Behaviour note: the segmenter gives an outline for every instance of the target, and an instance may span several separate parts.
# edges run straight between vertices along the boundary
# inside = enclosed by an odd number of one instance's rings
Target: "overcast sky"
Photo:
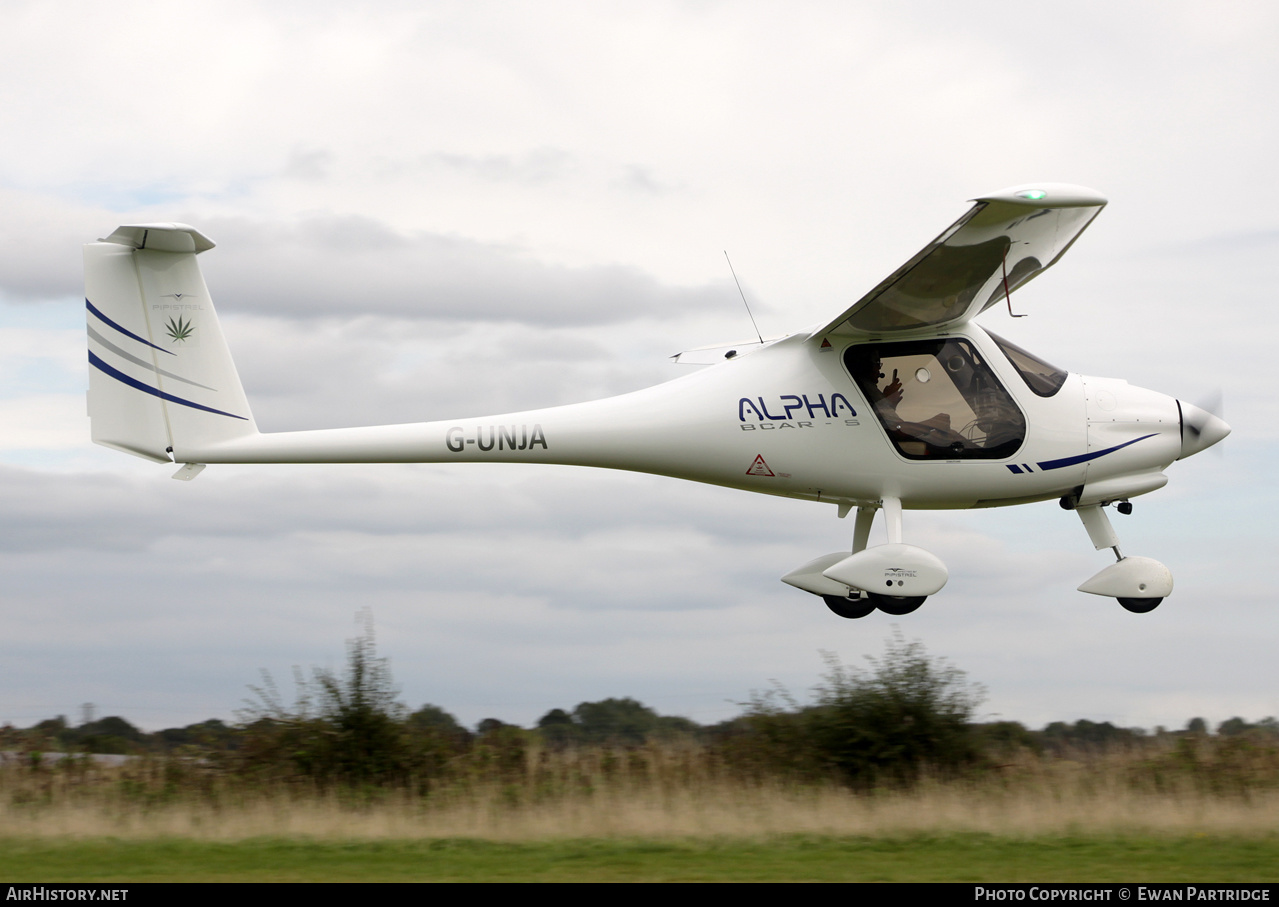
[[[292,665],[340,667],[358,608],[369,607],[406,704],[439,703],[470,725],[487,716],[529,725],[551,708],[628,695],[667,713],[715,722],[775,678],[802,697],[822,672],[821,650],[855,664],[881,651],[893,624],[989,688],[983,715],[1043,723],[1081,718],[1148,727],[1279,714],[1279,621],[1270,584],[1279,501],[1264,445],[1279,442],[1279,410],[1264,377],[1279,274],[1278,8],[1263,2],[892,3],[593,2],[10,3],[0,10],[0,594],[0,719],[23,727],[61,712],[78,722],[82,702],[151,730],[216,717],[229,719],[265,668],[287,689]],[[200,258],[260,427],[272,430],[440,419],[608,397],[681,375],[671,353],[753,334],[723,259],[728,249],[765,335],[795,332],[844,309],[957,218],[974,195],[1041,178],[1095,187],[1112,203],[1057,266],[1017,294],[1018,321],[993,308],[980,322],[1073,372],[1118,377],[1196,402],[1223,392],[1233,433],[1224,448],[1172,466],[1169,485],[1114,521],[1126,551],[1168,563],[1177,589],[1157,611],[1141,617],[1074,588],[1106,564],[1075,517],[1051,503],[983,512],[907,513],[907,540],[935,552],[951,569],[950,585],[912,616],[844,621],[777,578],[814,556],[848,546],[853,526],[828,507],[645,476],[570,468],[441,465],[209,467],[194,483],[171,482],[169,469],[90,444],[80,247],[125,223],[178,220],[196,225],[219,244]]]

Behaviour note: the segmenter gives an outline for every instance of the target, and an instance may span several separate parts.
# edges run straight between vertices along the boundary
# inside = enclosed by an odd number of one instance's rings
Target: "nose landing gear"
[[[1150,613],[1172,592],[1173,584],[1171,572],[1162,563],[1150,558],[1130,556],[1126,557],[1120,552],[1118,539],[1101,504],[1091,504],[1074,508],[1079,515],[1096,549],[1111,548],[1118,561],[1104,569],[1079,586],[1078,591],[1115,598],[1124,609],[1133,613]],[[1120,506],[1120,512],[1131,513],[1131,504]]]

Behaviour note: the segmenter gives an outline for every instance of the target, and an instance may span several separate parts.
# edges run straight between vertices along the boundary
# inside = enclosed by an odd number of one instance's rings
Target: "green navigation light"
[[[1047,193],[1043,190],[1027,190],[1016,194],[1020,197],[1029,200],[1040,200],[1046,197]]]

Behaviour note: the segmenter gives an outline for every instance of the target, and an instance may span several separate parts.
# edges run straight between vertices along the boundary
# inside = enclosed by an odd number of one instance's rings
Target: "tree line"
[[[344,670],[314,669],[309,677],[296,671],[296,695],[286,699],[266,672],[232,725],[216,719],[147,734],[118,715],[73,725],[62,715],[25,729],[0,727],[0,749],[15,753],[63,752],[187,757],[244,777],[305,780],[320,786],[430,786],[433,780],[479,772],[497,777],[523,771],[531,753],[590,749],[619,751],[662,744],[697,748],[705,761],[737,776],[839,782],[851,785],[909,784],[924,774],[952,776],[988,768],[1018,750],[1046,756],[1139,747],[1164,738],[1206,739],[1210,729],[1202,718],[1191,719],[1183,730],[1122,728],[1105,721],[1053,722],[1036,731],[1014,721],[977,721],[985,691],[962,672],[896,633],[866,669],[843,665],[831,655],[811,702],[800,703],[780,686],[753,695],[739,716],[710,726],[659,713],[632,698],[611,698],[546,712],[531,729],[488,718],[469,729],[442,707],[428,703],[412,712],[399,701],[387,660],[376,653],[371,619],[366,617],[363,633],[348,643]],[[1279,745],[1279,721],[1272,717],[1253,723],[1234,717],[1217,726],[1215,737]]]

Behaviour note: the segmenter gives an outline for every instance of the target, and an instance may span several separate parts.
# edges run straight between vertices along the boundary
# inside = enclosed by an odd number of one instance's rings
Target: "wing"
[[[1013,187],[974,200],[977,204],[936,239],[846,311],[811,335],[815,338],[833,334],[864,333],[880,334],[959,324],[974,317],[1056,262],[1108,202],[1103,196],[1087,188],[1065,184],[1045,183]]]

